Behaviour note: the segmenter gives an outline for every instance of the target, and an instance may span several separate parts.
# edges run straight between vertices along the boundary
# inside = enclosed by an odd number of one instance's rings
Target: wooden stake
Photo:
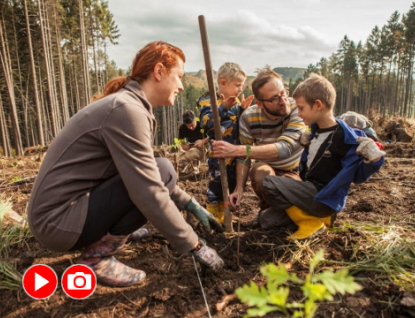
[[[200,15],[198,18],[202,43],[206,72],[211,104],[212,111],[214,124],[215,140],[222,140],[222,135],[220,125],[219,111],[217,106],[216,91],[214,83],[213,75],[213,71],[211,63],[208,38],[204,16]],[[223,195],[224,209],[224,223],[225,231],[229,232],[233,232],[232,223],[232,217],[231,213],[229,209],[229,190],[228,183],[225,160],[224,158],[219,158],[219,165],[221,177],[221,182]]]

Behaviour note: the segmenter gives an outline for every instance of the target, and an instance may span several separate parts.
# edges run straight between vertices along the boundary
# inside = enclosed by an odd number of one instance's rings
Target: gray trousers
[[[286,212],[287,209],[294,205],[311,215],[319,217],[326,217],[335,214],[335,211],[326,205],[314,199],[318,192],[317,188],[310,182],[297,180],[285,177],[268,175],[264,178],[261,184],[261,190],[264,200],[269,204],[270,208],[260,211],[259,216],[259,224],[261,228],[266,231],[273,231],[283,227],[289,227],[295,225]]]

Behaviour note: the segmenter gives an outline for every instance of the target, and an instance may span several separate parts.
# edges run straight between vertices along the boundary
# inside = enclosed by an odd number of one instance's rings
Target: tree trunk
[[[14,138],[14,145],[18,156],[23,155],[23,149],[20,130],[16,104],[14,90],[14,84],[13,80],[10,53],[8,47],[8,43],[7,38],[3,31],[6,27],[4,23],[4,17],[2,14],[0,22],[0,41],[2,45],[1,50],[0,58],[7,89],[9,95],[11,112],[11,119],[13,128]]]
[[[353,80],[351,77],[348,84],[347,94],[346,107],[346,111],[352,110],[351,109],[352,100],[353,92]]]
[[[46,42],[49,53],[50,72],[52,88],[52,95],[54,99],[54,103],[55,107],[53,108],[55,113],[57,130],[60,131],[63,125],[63,120],[61,114],[61,110],[59,106],[58,97],[58,93],[56,76],[55,71],[54,55],[53,48],[52,34],[49,21],[50,21],[50,15],[47,10],[49,9],[49,5],[46,5],[45,0],[43,6],[43,11],[45,12],[44,23],[45,21],[45,26]],[[54,1],[48,0],[49,3]],[[55,45],[60,45],[59,43]]]
[[[411,87],[411,82],[413,63],[413,47],[411,46],[409,53],[409,60],[408,71],[406,81],[406,86],[404,102],[404,106],[403,111],[401,115],[405,116],[407,113],[408,106],[409,100],[409,95]]]
[[[82,107],[88,104],[90,100],[91,96],[90,82],[89,77],[89,68],[88,49],[86,39],[85,30],[84,17],[83,8],[83,4],[82,0],[78,0],[79,8],[80,27],[81,43],[82,70],[82,74],[84,83],[84,90]]]
[[[56,5],[54,1],[52,3],[53,12],[55,19],[55,36],[57,44],[58,63],[59,75],[59,81],[60,99],[62,111],[62,127],[69,119],[69,109],[67,91],[66,85],[65,72],[63,63],[64,61],[62,53],[61,44],[60,46],[61,41],[60,30],[58,29],[58,25],[57,21],[58,19],[56,11]]]
[[[0,119],[1,133],[2,141],[3,155],[7,157],[11,157],[11,151],[10,147],[8,129],[6,125],[5,115],[5,111],[3,108],[2,98],[0,94]]]
[[[52,128],[52,137],[56,137],[58,133],[57,120],[55,113],[55,108],[56,108],[54,95],[53,82],[51,77],[50,60],[51,58],[49,52],[46,33],[44,20],[42,11],[42,2],[39,0],[37,0],[40,26],[43,46],[43,50],[45,62],[46,74],[48,84],[48,88],[49,106],[50,110],[49,114]]]
[[[166,108],[164,107],[162,107],[162,120],[164,129],[162,129],[162,134],[163,132],[162,139],[162,144],[167,144],[168,142],[167,127],[167,123]]]
[[[24,7],[25,13],[28,43],[29,54],[32,74],[35,104],[36,108],[37,130],[39,143],[43,146],[45,145],[45,141],[43,132],[42,127],[42,120],[41,107],[39,97],[38,85],[37,80],[33,52],[31,34],[29,17],[27,7],[27,0],[24,0]]]

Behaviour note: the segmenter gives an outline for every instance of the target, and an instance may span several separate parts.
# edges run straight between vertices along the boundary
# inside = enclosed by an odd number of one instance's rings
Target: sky
[[[249,75],[255,75],[255,70],[268,64],[272,67],[306,67],[310,64],[315,64],[323,57],[328,57],[337,50],[340,42],[346,35],[357,44],[360,41],[365,42],[371,31],[376,26],[381,27],[385,25],[394,11],[398,11],[401,15],[407,13],[410,9],[412,1],[396,0],[266,0],[212,0],[208,1],[196,0],[109,0],[109,8],[120,31],[119,45],[108,48],[109,59],[114,60],[119,68],[128,69],[137,51],[150,42],[156,40],[166,41],[181,48],[186,55],[185,72],[191,72],[205,69],[198,19],[198,15],[204,15],[208,34],[212,67],[215,71],[224,63],[229,61],[239,63]]]

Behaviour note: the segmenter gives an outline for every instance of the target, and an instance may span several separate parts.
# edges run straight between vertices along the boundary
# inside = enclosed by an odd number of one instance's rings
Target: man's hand
[[[206,229],[206,230],[210,232],[213,228],[216,232],[223,233],[223,229],[221,225],[217,219],[197,202],[195,198],[192,198],[186,206],[185,209],[193,214],[200,222]]]
[[[363,157],[365,163],[370,163],[379,161],[382,157],[386,155],[386,153],[385,152],[380,150],[373,140],[367,137],[358,137],[356,142],[359,142],[359,146],[357,147],[356,152],[358,155]]]
[[[237,97],[235,96],[231,96],[225,99],[224,96],[225,95],[221,95],[222,104],[225,108],[229,110],[230,109],[237,104]]]
[[[229,196],[230,204],[234,209],[238,207],[240,204],[243,198],[243,189],[239,189],[238,186],[233,193]]]
[[[203,147],[204,142],[203,139],[198,139],[200,140],[197,140],[194,144],[195,147],[199,148]]]
[[[237,146],[225,141],[212,141],[212,145],[215,157],[216,158],[230,158],[238,156],[235,152],[237,151]]]
[[[245,100],[244,94],[242,94],[241,97],[241,107],[244,109],[248,108],[251,104],[254,98],[254,95],[252,95],[248,96]]]
[[[189,253],[192,255],[201,263],[207,266],[213,270],[213,271],[217,271],[218,270],[224,266],[224,262],[214,249],[207,246],[205,241],[204,240],[199,238],[199,240],[197,246]]]
[[[299,143],[301,146],[306,147],[310,145],[310,142],[309,137],[311,133],[309,130],[307,130],[305,131],[301,134],[299,139]]]

